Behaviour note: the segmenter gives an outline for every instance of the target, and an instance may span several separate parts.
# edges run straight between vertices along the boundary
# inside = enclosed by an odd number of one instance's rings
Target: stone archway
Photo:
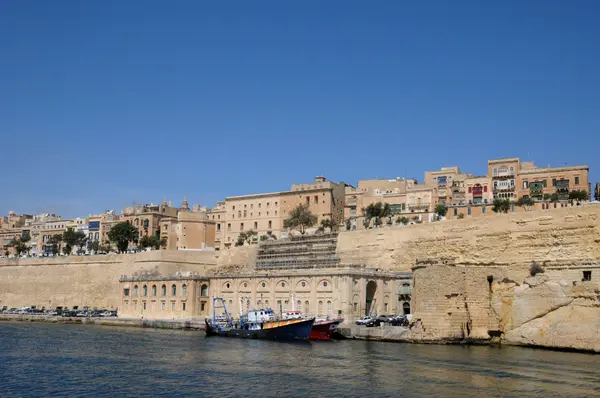
[[[403,307],[403,311],[404,315],[409,315],[411,313],[410,310],[410,303],[406,302],[404,302],[402,306]]]
[[[366,296],[365,315],[371,315],[376,309],[376,301],[377,283],[374,281],[369,281],[366,286]]]

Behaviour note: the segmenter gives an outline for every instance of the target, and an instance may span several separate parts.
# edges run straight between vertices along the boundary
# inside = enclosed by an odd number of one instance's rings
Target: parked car
[[[385,323],[390,322],[393,318],[393,316],[389,315],[380,315],[376,318],[380,321]]]
[[[365,326],[368,327],[378,327],[381,325],[382,321],[378,319],[372,319],[366,323]]]
[[[390,321],[390,325],[395,326],[408,326],[409,324],[409,322],[406,316],[399,316]]]
[[[356,325],[365,325],[369,322],[373,320],[374,319],[370,316],[366,316],[362,317],[355,321]]]

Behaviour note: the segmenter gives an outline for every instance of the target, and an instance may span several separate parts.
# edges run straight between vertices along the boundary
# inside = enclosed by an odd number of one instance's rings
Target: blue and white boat
[[[212,319],[206,319],[206,336],[236,337],[262,339],[279,340],[308,340],[315,320],[315,318],[301,319],[278,319],[275,313],[272,309],[255,309],[242,316],[239,321],[234,322],[227,311],[224,299],[215,297],[213,300],[213,315]],[[217,316],[217,309],[222,309],[225,315]]]

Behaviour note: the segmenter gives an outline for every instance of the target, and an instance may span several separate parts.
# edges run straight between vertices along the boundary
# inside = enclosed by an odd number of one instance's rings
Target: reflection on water
[[[369,396],[420,397],[425,396],[496,397],[581,397],[600,396],[600,373],[599,356],[511,347],[502,348],[398,344],[355,341],[321,342],[277,342],[219,338],[205,338],[202,332],[60,325],[0,323],[0,370],[2,378],[0,397],[78,396],[119,396],[272,397],[291,396],[362,397]]]

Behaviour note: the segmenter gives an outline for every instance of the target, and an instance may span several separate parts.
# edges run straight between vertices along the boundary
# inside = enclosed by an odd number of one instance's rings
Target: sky
[[[488,158],[513,157],[534,161],[538,166],[589,165],[592,184],[599,180],[600,82],[600,1],[376,1],[160,1],[0,1],[0,214],[53,212],[71,218],[142,203],[160,203],[165,196],[178,206],[185,195],[190,203],[211,206],[228,196],[285,190],[293,183],[311,182],[318,175],[356,185],[358,179],[408,177],[422,181],[424,171],[457,165],[465,172],[486,175]]]

